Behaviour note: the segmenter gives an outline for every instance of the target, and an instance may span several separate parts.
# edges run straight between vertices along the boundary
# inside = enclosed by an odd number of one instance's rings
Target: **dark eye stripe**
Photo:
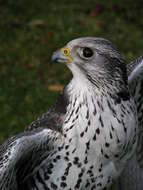
[[[83,50],[83,56],[87,58],[89,58],[93,56],[93,52],[92,49],[91,49],[87,47],[86,46]]]

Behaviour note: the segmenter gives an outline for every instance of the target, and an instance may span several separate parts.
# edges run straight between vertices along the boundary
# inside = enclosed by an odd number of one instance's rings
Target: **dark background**
[[[127,63],[136,57],[143,54],[143,14],[142,1],[126,0],[114,1],[116,0],[84,0],[80,1],[74,0],[69,1],[67,0],[20,0],[16,1],[12,0],[0,0],[0,143],[9,136],[21,131],[29,124],[45,111],[47,111],[49,106],[54,102],[57,95],[62,88],[69,79],[70,74],[67,68],[60,64],[50,64],[50,58],[53,51],[61,47],[72,39],[83,36],[97,36],[107,38],[114,42],[125,56]]]

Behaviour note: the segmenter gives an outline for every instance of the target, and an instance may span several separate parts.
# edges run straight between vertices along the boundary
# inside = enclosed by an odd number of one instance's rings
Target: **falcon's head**
[[[66,64],[70,69],[72,72],[74,78],[81,79],[88,79],[90,82],[98,84],[98,86],[107,83],[112,85],[112,83],[118,86],[117,81],[121,83],[122,84],[127,84],[127,80],[126,67],[123,57],[114,45],[108,40],[101,38],[89,37],[85,37],[83,38],[79,38],[71,41],[65,46],[61,49],[57,51],[53,54],[52,59],[58,62],[62,62]]]

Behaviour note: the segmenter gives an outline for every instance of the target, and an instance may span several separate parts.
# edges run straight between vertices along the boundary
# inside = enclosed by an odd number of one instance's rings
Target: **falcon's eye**
[[[84,48],[83,49],[83,55],[85,58],[89,58],[93,56],[94,53],[93,53],[92,49],[91,49],[87,47],[86,47]]]

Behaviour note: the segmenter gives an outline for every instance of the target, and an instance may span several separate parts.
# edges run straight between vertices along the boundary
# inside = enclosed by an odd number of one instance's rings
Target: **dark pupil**
[[[83,56],[88,58],[93,56],[93,52],[89,47],[88,49],[87,47],[83,49]]]

